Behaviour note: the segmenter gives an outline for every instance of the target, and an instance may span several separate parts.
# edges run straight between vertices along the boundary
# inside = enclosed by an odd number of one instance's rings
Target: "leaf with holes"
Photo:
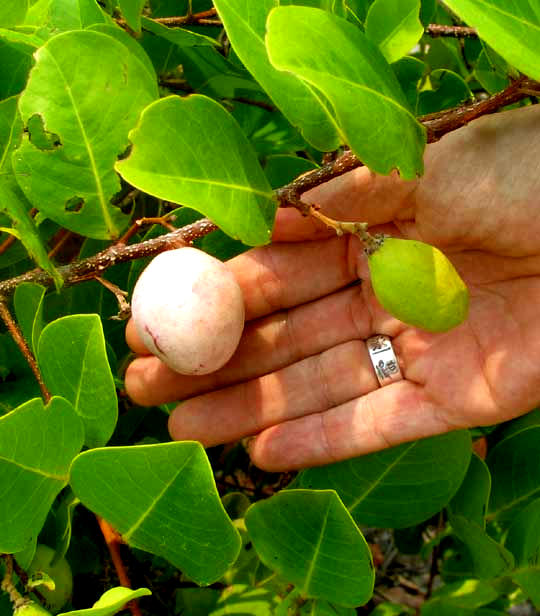
[[[143,107],[157,97],[157,86],[150,78],[147,68],[118,41],[102,33],[87,31],[72,31],[53,37],[35,53],[36,63],[19,105],[23,121],[29,131],[13,158],[17,179],[27,198],[47,216],[67,228],[93,238],[103,239],[117,237],[129,219],[119,208],[111,204],[111,199],[120,189],[120,182],[114,171],[114,164],[127,145],[127,135]]]
[[[84,434],[82,424],[70,403],[55,396],[46,407],[40,399],[32,399],[0,418],[0,520],[0,553],[13,553],[23,550],[41,529],[54,499],[68,482],[70,464],[82,447]]]
[[[240,536],[225,512],[214,483],[211,466],[201,444],[196,442],[177,442],[164,444],[96,449],[82,454],[73,462],[71,484],[74,491],[85,506],[106,519],[122,534],[124,540],[130,545],[163,557],[199,584],[206,585],[216,581],[237,558],[241,545]]]

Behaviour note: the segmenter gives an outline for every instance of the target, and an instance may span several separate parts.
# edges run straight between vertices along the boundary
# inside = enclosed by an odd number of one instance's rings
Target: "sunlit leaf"
[[[302,7],[283,7],[272,10],[268,20],[266,42],[270,59],[276,68],[292,72],[323,92],[334,107],[337,120],[349,145],[362,161],[374,171],[386,175],[396,167],[405,179],[410,179],[423,172],[422,156],[426,139],[424,130],[409,109],[407,101],[392,70],[376,46],[357,28],[345,20],[320,10]],[[348,62],[341,61],[344,56]]]
[[[117,164],[116,168],[130,184],[157,197],[193,208],[212,219],[223,231],[249,245],[263,244],[269,241],[276,206],[272,192],[252,148],[234,120],[217,102],[197,94],[183,99],[172,95],[145,108],[138,126],[129,136],[133,146],[130,156]],[[208,125],[208,117],[213,117],[212,125]]]

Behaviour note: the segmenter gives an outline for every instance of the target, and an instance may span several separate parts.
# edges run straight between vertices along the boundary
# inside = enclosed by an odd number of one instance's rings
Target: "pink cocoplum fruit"
[[[183,247],[158,254],[145,269],[137,281],[132,298],[132,315],[138,334],[148,349],[176,372],[189,375],[200,375],[213,372],[222,367],[231,357],[238,346],[243,329],[245,316],[242,292],[232,273],[224,263],[202,251],[191,247]]]

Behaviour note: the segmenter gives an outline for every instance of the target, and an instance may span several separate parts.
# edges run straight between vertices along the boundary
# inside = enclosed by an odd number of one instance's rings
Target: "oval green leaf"
[[[345,507],[333,490],[314,491],[310,490],[290,490],[281,492],[264,501],[260,501],[251,506],[246,514],[245,523],[256,550],[263,563],[275,571],[287,581],[296,585],[303,597],[324,599],[342,605],[353,607],[366,603],[373,593],[374,571],[370,551],[364,538]]]
[[[95,449],[82,454],[73,462],[71,484],[75,493],[86,507],[109,521],[129,545],[163,557],[200,585],[207,585],[219,579],[237,558],[241,545],[240,535],[226,514],[216,489],[209,461],[200,442],[187,442]]]
[[[276,208],[273,193],[252,147],[231,115],[219,103],[200,95],[193,95],[185,98],[171,96],[155,102],[144,110],[139,125],[129,134],[133,147],[129,157],[117,163],[116,168],[125,180],[140,189],[159,198],[193,208],[211,219],[225,232],[249,245],[263,244],[269,242]]]
[[[411,526],[429,518],[447,504],[459,488],[466,474],[471,454],[471,438],[466,430],[416,441],[357,458],[322,467],[309,469],[301,473],[297,481],[297,487],[319,489],[335,489],[356,522],[362,525],[397,528]]]
[[[423,152],[426,141],[425,131],[409,109],[407,101],[392,70],[377,47],[357,28],[345,20],[323,11],[304,7],[283,7],[272,10],[268,19],[266,43],[271,62],[278,69],[292,72],[321,91],[333,105],[337,120],[348,144],[361,160],[372,170],[385,175],[397,168],[404,179],[411,179],[423,172]]]
[[[128,602],[141,597],[151,595],[151,591],[146,588],[142,588],[134,590],[126,587],[115,587],[106,591],[94,605],[92,608],[85,609],[66,612],[58,616],[112,616],[122,609]]]

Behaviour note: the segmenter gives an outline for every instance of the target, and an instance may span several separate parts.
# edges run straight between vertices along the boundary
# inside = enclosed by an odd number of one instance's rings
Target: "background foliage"
[[[540,462],[540,414],[535,411],[518,420],[482,431],[461,431],[293,475],[266,474],[253,468],[241,444],[205,450],[196,442],[170,442],[165,428],[168,407],[139,408],[126,399],[121,378],[130,356],[117,315],[119,290],[130,291],[153,249],[138,249],[141,239],[167,242],[172,226],[189,229],[198,246],[223,260],[269,240],[281,188],[305,172],[324,167],[324,153],[357,157],[378,174],[397,169],[406,180],[423,172],[423,151],[430,134],[421,116],[477,101],[498,100],[497,93],[528,77],[529,91],[513,97],[512,105],[536,104],[534,79],[540,79],[540,0],[256,0],[3,0],[0,12],[0,303],[6,328],[0,335],[0,544],[7,591],[30,596],[56,613],[106,616],[122,609],[127,600],[145,598],[128,608],[132,614],[375,615],[494,616],[528,600],[540,610]],[[74,573],[74,590],[66,605],[55,605],[45,591],[56,574],[28,576],[38,543],[54,549],[56,562],[67,560]],[[131,226],[136,219],[163,217],[173,211],[175,216],[149,227]],[[472,451],[473,438],[487,443],[490,450],[486,460]],[[0,596],[0,616],[14,612],[8,592]],[[15,326],[26,339],[26,362]],[[219,228],[198,221],[205,215]]]

